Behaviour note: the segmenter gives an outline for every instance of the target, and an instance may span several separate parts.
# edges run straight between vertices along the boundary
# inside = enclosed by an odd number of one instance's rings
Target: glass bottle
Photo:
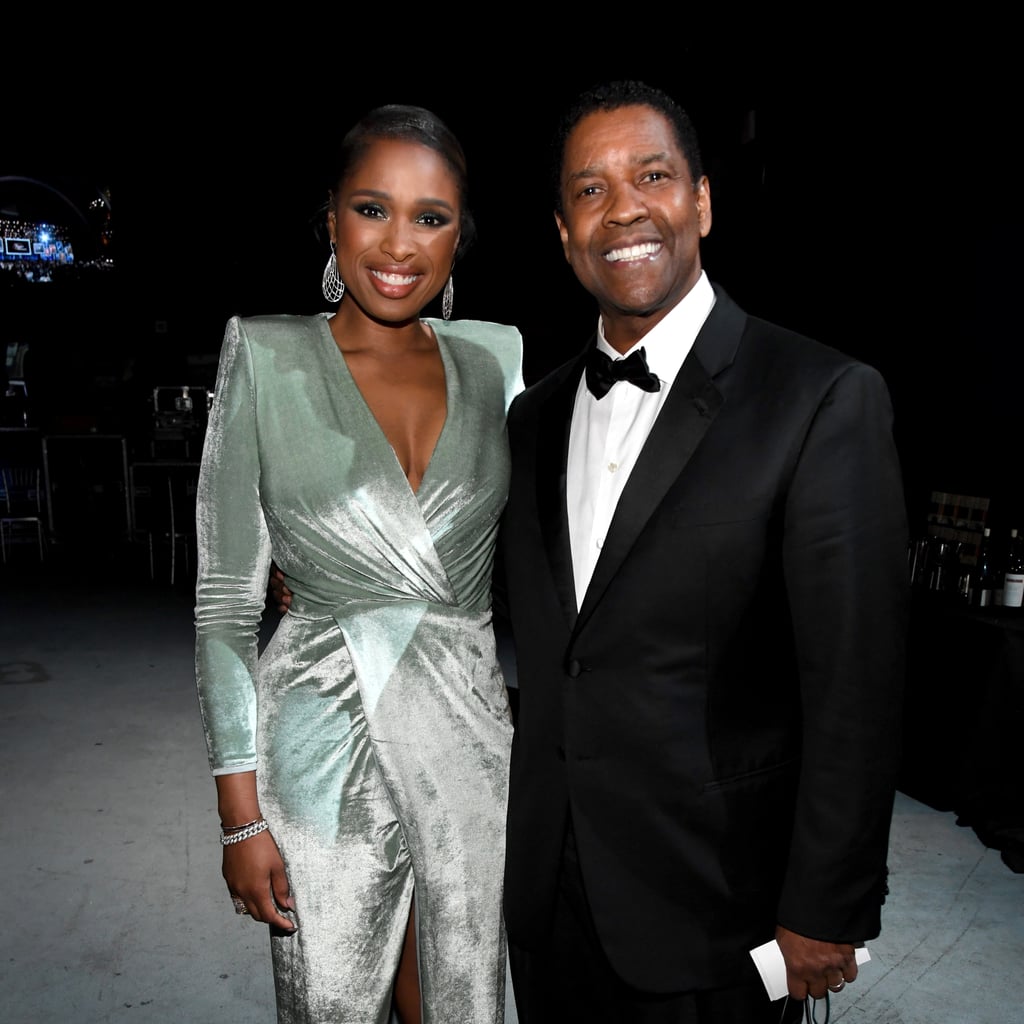
[[[935,592],[945,599],[955,597],[958,593],[958,584],[961,566],[960,557],[960,542],[946,541],[934,537],[934,557],[931,562],[931,568],[929,576],[929,589]]]
[[[972,573],[969,597],[970,606],[985,608],[994,605],[998,571],[995,561],[990,528],[985,527],[979,549],[974,572]]]
[[[1003,607],[1020,610],[1024,604],[1024,545],[1015,527],[1011,533],[1003,584]]]

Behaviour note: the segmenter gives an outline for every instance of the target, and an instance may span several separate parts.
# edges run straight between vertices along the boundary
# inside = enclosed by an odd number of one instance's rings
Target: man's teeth
[[[607,253],[604,258],[610,262],[614,262],[637,259],[656,254],[662,248],[660,243],[651,242],[613,250]]]
[[[372,271],[374,275],[383,282],[390,285],[406,285],[414,283],[417,279],[417,275],[401,275],[397,274]]]

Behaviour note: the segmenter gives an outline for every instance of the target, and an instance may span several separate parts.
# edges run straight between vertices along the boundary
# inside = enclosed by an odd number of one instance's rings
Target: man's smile
[[[657,255],[662,247],[662,242],[649,242],[613,249],[603,255],[606,262],[619,262],[643,259]]]

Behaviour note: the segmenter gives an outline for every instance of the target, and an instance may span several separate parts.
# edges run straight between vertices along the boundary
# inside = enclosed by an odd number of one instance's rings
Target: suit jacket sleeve
[[[884,899],[888,836],[899,756],[909,589],[906,570],[906,509],[899,462],[893,439],[891,399],[880,375],[870,367],[856,362],[839,375],[814,414],[795,465],[784,516],[783,567],[794,635],[803,725],[803,752],[792,841],[778,914],[780,924],[809,937],[838,941],[860,941],[880,932],[880,906]]]

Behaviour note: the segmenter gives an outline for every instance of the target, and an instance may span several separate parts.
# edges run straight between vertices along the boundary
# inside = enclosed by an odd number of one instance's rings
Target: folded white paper
[[[785,962],[777,941],[774,939],[750,951],[750,952],[770,999],[774,1001],[788,995],[788,986]],[[860,946],[855,949],[855,959],[858,966],[871,959],[866,946]]]

